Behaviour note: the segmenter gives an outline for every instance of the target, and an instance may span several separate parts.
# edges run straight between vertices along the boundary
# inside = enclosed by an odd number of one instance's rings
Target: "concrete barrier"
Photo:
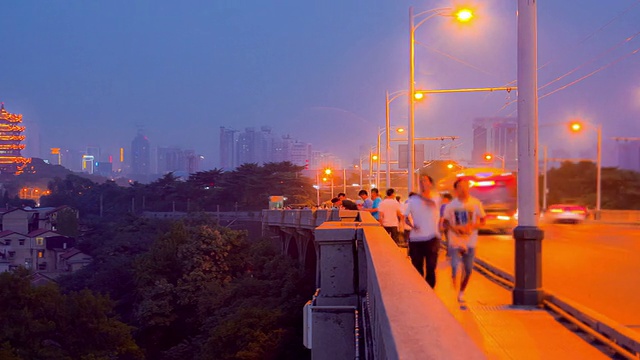
[[[640,210],[601,210],[598,218],[594,221],[598,222],[620,224],[636,224],[640,225]]]
[[[382,359],[485,359],[486,357],[407,259],[406,254],[400,251],[383,227],[367,212],[356,212],[340,211],[346,217],[337,222],[328,222],[316,229],[316,239],[319,249],[320,290],[315,300],[317,307],[313,308],[313,336],[312,358],[319,359],[354,358],[343,351],[343,347],[353,345],[359,338],[353,336],[351,306],[355,304],[361,311],[363,326],[365,358]],[[337,353],[346,357],[336,357]],[[324,305],[326,311],[316,312],[322,310]]]

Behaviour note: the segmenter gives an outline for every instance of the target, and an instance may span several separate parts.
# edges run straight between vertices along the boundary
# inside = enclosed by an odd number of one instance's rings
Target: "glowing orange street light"
[[[575,132],[577,132],[581,130],[582,128],[582,124],[578,122],[572,122],[570,125],[570,129]]]
[[[376,154],[372,155],[372,160],[377,161],[378,159],[378,155],[374,155]]]
[[[415,92],[414,95],[414,99],[420,101],[418,100],[423,100],[425,95],[423,94],[425,93],[419,92]]]
[[[455,166],[453,164],[449,163],[448,165],[447,163],[447,168],[450,169],[451,169]]]
[[[322,178],[323,182],[326,182],[328,180],[326,179],[328,178],[324,177]]]
[[[330,175],[332,173],[331,169],[328,168],[324,170],[324,172],[326,175]]]
[[[403,128],[398,128],[397,127],[396,132],[402,134],[400,133],[404,133],[405,129]]]
[[[463,23],[468,22],[473,18],[473,13],[470,9],[464,8],[459,10],[455,13],[455,16],[458,21]]]
[[[493,155],[489,153],[486,153],[484,156],[485,161],[489,162],[493,160]]]

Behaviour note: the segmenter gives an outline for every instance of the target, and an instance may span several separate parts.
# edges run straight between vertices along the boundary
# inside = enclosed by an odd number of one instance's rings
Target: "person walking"
[[[378,209],[380,216],[380,222],[387,232],[392,238],[397,245],[400,245],[400,241],[398,227],[403,218],[403,216],[400,203],[395,198],[395,190],[391,188],[386,191],[386,197],[379,205]]]
[[[442,197],[442,202],[440,208],[440,219],[441,217],[440,225],[441,239],[446,245],[446,250],[447,248],[446,255],[448,257],[450,257],[450,249],[449,242],[447,236],[447,232],[444,228],[444,220],[443,222],[444,211],[447,205],[451,202],[453,198],[451,194],[447,193],[445,193]]]
[[[444,211],[443,218],[444,227],[448,232],[448,238],[450,249],[451,263],[454,288],[457,288],[457,271],[461,261],[463,265],[463,272],[458,297],[458,302],[464,302],[464,293],[467,287],[472,272],[478,238],[478,230],[485,222],[486,215],[482,203],[476,198],[469,194],[469,181],[460,179],[454,183],[454,188],[457,198],[447,205]]]
[[[420,193],[411,195],[407,201],[407,206],[404,213],[405,219],[411,218],[409,238],[409,254],[412,264],[423,277],[425,276],[425,264],[426,266],[426,281],[433,289],[436,284],[436,271],[440,242],[439,233],[439,224],[440,220],[439,211],[441,203],[441,199],[438,193],[433,191],[433,179],[427,175],[421,175],[419,183],[420,189]]]

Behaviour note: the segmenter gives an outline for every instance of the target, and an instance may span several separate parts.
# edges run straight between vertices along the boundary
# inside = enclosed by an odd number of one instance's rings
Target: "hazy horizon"
[[[219,165],[219,126],[236,128],[271,126],[274,132],[311,143],[314,149],[332,152],[348,162],[358,157],[358,147],[375,145],[378,126],[384,126],[384,94],[408,88],[408,8],[414,4],[416,12],[453,4],[443,1],[425,3],[404,1],[326,1],[319,3],[300,1],[263,2],[247,1],[194,1],[187,5],[164,1],[44,2],[30,0],[0,4],[5,17],[0,35],[5,48],[0,75],[0,98],[9,112],[24,114],[25,126],[38,129],[43,157],[50,147],[84,148],[97,145],[108,152],[121,147],[129,149],[138,129],[142,127],[152,146],[189,148],[205,156],[204,169]],[[640,137],[640,62],[638,58],[640,26],[640,1],[585,2],[571,1],[538,3],[540,125],[578,118],[603,126],[603,164],[617,165],[614,136]],[[416,87],[432,89],[505,86],[516,79],[516,2],[491,0],[475,6],[476,19],[466,26],[460,26],[447,17],[437,17],[426,22],[416,33]],[[472,144],[471,123],[476,117],[515,116],[515,92],[432,95],[416,107],[416,136],[460,136],[457,158],[469,159]],[[540,143],[577,157],[595,153],[595,132],[569,136],[563,126],[540,128]],[[403,96],[391,105],[392,125],[407,126],[407,101]]]

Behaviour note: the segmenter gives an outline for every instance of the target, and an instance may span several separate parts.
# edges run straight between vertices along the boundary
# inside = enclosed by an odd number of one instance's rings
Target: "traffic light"
[[[485,155],[484,153],[484,158],[485,162],[492,162],[493,160],[493,155],[490,153],[486,153]]]

